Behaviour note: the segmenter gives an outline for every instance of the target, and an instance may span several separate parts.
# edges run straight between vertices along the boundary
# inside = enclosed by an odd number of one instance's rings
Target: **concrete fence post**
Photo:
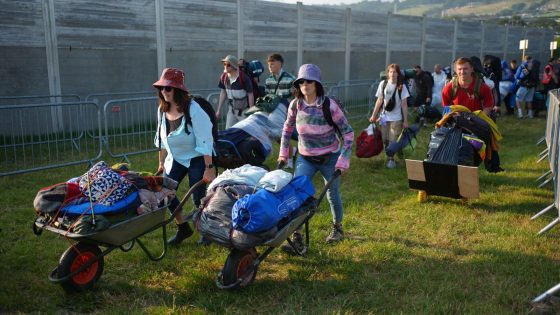
[[[303,63],[303,38],[304,34],[303,33],[304,29],[303,22],[303,4],[300,0],[297,3],[297,64],[296,69],[298,69]]]
[[[481,21],[481,43],[479,57],[482,61],[485,51],[485,38],[486,26],[484,22],[485,21]]]
[[[453,40],[452,53],[452,57],[451,64],[453,68],[453,64],[457,57],[457,44],[458,28],[458,24],[459,24],[457,19],[454,19],[454,25]]]
[[[347,7],[349,8],[346,8],[346,25],[345,48],[345,74],[344,79],[348,81],[350,78],[351,53],[351,39],[352,17],[351,8]]]
[[[156,24],[156,41],[158,74],[161,73],[164,68],[166,68],[166,51],[165,28],[164,0],[155,0]]]
[[[508,45],[509,29],[509,25],[508,23],[505,27],[505,36],[504,45],[503,56],[502,60],[507,60]]]
[[[385,64],[383,68],[390,64],[391,52],[391,25],[392,13],[388,11],[387,16],[387,25],[386,44],[386,49]]]
[[[58,49],[54,3],[54,0],[43,0],[43,17],[44,25],[47,71],[50,95],[61,95],[61,88],[59,62]],[[51,107],[51,117],[53,129],[55,131],[61,131],[64,129],[62,125],[62,112],[60,107],[56,106],[57,107]],[[51,98],[50,103],[57,103],[62,100],[58,98]]]
[[[421,29],[422,33],[421,34],[421,45],[420,60],[420,64],[423,70],[424,68],[425,70],[425,61],[426,41],[426,17],[424,14],[421,19],[422,28]]]
[[[237,28],[238,32],[237,45],[238,43],[237,52],[237,58],[244,58],[244,34],[243,13],[243,0],[237,0]]]

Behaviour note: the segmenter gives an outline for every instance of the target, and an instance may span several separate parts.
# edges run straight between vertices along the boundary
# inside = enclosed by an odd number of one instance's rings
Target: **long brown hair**
[[[188,92],[175,88],[173,88],[174,92],[173,99],[178,106],[178,111],[182,113],[186,112],[186,109],[189,103],[190,104],[192,99],[192,95]],[[161,112],[165,112],[169,111],[171,104],[168,102],[166,102],[160,90],[158,88],[159,108]]]
[[[390,69],[394,69],[396,71],[397,75],[397,81],[396,85],[399,91],[402,91],[403,86],[404,82],[404,79],[400,69],[400,67],[398,64],[394,63],[390,64],[389,64],[386,69],[386,73],[387,81],[389,81],[389,71]]]

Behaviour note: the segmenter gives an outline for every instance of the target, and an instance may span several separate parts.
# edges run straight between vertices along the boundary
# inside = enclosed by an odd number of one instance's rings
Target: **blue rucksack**
[[[233,228],[248,233],[258,233],[266,231],[272,228],[278,224],[280,220],[288,216],[295,211],[308,199],[314,196],[314,186],[308,176],[298,176],[293,179],[283,188],[277,192],[271,192],[265,189],[260,189],[254,194],[250,195],[246,195],[237,201],[232,208],[232,218]]]

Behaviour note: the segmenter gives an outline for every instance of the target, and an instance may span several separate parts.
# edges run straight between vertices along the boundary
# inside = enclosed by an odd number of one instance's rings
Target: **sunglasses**
[[[304,82],[308,84],[311,84],[316,81],[313,80],[302,79],[298,81],[298,85],[304,83]]]
[[[160,92],[161,91],[165,90],[166,92],[170,92],[173,88],[170,86],[166,86],[164,87],[159,87]]]

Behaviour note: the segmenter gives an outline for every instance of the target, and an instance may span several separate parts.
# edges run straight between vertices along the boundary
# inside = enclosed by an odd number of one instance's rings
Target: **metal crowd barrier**
[[[558,186],[559,182],[557,177],[558,173],[559,136],[560,126],[560,103],[559,90],[551,90],[548,95],[549,101],[549,105],[547,113],[547,122],[545,134],[545,140],[547,147],[546,154],[541,153],[544,157],[548,157],[549,171],[545,172],[538,180],[546,180],[538,187],[543,187],[547,182],[552,182],[554,191],[555,198],[554,202],[540,211],[530,219],[534,220],[542,215],[555,208],[559,210],[558,217],[553,220],[549,224],[539,231],[539,235],[549,230],[557,224],[560,223],[560,202],[558,194]],[[544,159],[542,156],[540,160]]]
[[[38,104],[50,102],[51,103],[64,102],[81,101],[80,96],[75,94],[63,94],[59,95],[37,95],[15,96],[0,96],[0,105],[22,105],[38,103]]]
[[[373,99],[374,90],[372,91],[375,86],[376,88],[376,83],[370,83],[344,84],[331,87],[327,93],[327,95],[339,99],[343,104],[347,113],[347,118],[351,119],[353,118],[366,117],[370,110]]]
[[[79,136],[86,131],[101,133],[101,116],[99,106],[92,102],[61,102],[57,103],[29,104],[25,105],[0,105],[0,151],[1,157],[0,176],[4,176],[84,163],[89,163],[100,158],[102,153],[101,141]],[[88,119],[82,119],[84,110],[88,112]]]
[[[545,135],[545,140],[547,147],[547,153],[550,170],[544,174],[541,178],[545,175],[550,174],[550,178],[553,182],[554,196],[554,202],[542,210],[531,218],[533,220],[554,208],[555,208],[559,211],[558,216],[547,225],[539,231],[539,235],[549,230],[560,222],[560,205],[558,191],[559,193],[558,169],[558,165],[560,129],[560,99],[559,90],[551,90],[548,95],[549,103],[547,114],[547,123]],[[537,297],[531,302],[536,303],[543,302],[551,297],[556,293],[560,291],[560,283],[559,283]]]
[[[112,100],[105,103],[103,109],[104,127],[103,142],[108,154],[112,157],[120,157],[128,161],[128,156],[158,150],[154,145],[154,137],[157,130],[157,119],[158,97],[144,97],[142,98],[133,98]]]

